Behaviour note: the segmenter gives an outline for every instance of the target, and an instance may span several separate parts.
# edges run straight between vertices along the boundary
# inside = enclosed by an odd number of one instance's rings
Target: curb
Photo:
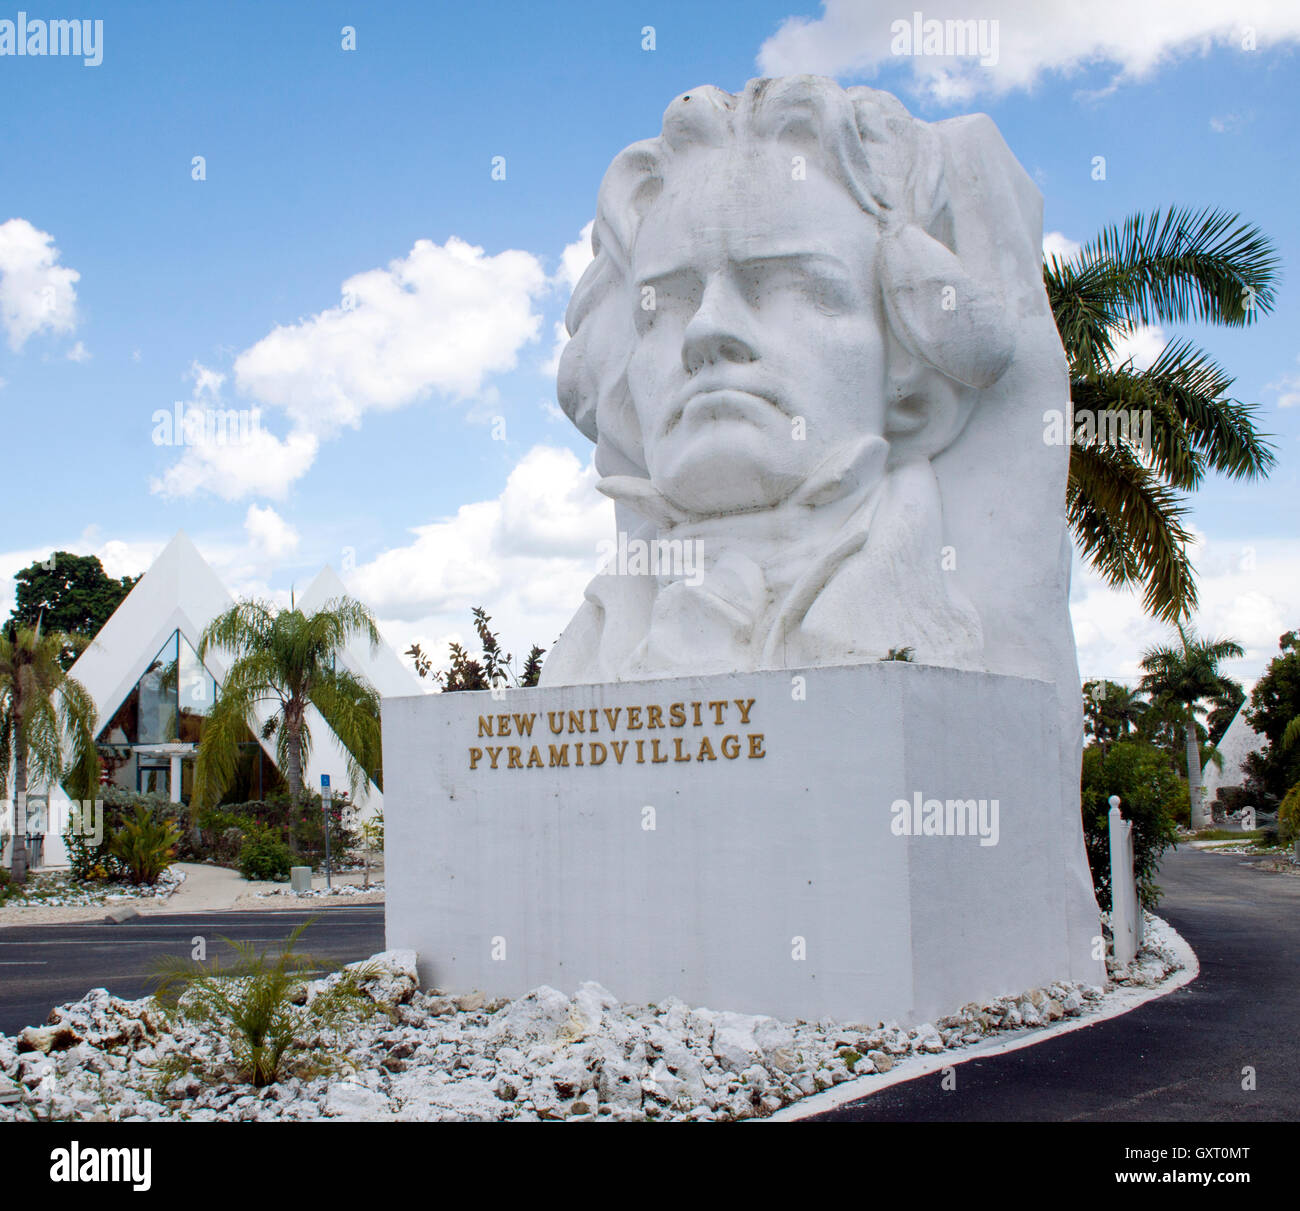
[[[789,1104],[765,1118],[749,1120],[753,1122],[792,1122],[864,1099],[893,1086],[977,1059],[1013,1052],[1118,1017],[1154,1000],[1174,992],[1195,980],[1200,974],[1199,961],[1191,946],[1162,918],[1163,927],[1169,932],[1169,946],[1184,967],[1157,988],[1135,989],[1120,985],[1104,996],[1113,1003],[1085,1016],[1061,1021],[1049,1027],[1020,1032],[955,1051],[910,1059],[898,1065],[887,1074],[870,1074]]]

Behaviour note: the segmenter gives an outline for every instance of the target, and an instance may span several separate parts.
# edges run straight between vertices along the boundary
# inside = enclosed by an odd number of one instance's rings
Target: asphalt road
[[[1177,929],[1199,955],[1201,974],[1190,985],[1117,1018],[1009,1054],[957,1064],[954,1089],[944,1091],[940,1073],[921,1077],[817,1116],[812,1121],[931,1122],[1024,1121],[1163,1122],[1231,1122],[1294,1121],[1300,1118],[1300,1044],[1296,1043],[1300,1007],[1300,878],[1257,872],[1240,857],[1185,849],[1167,855],[1158,879],[1166,895],[1157,911]],[[1255,1090],[1243,1090],[1245,1068],[1254,1069]]]
[[[11,1035],[28,1025],[44,1024],[52,1007],[79,999],[91,988],[104,987],[116,995],[132,1000],[153,991],[151,963],[162,955],[191,956],[195,937],[205,937],[208,956],[220,955],[224,961],[231,954],[219,936],[254,942],[259,950],[283,942],[292,929],[315,914],[317,921],[307,929],[297,949],[310,955],[342,963],[364,959],[384,948],[384,907],[380,905],[325,909],[316,914],[299,911],[158,915],[137,918],[122,924],[84,924],[13,926],[0,928],[0,1031]]]

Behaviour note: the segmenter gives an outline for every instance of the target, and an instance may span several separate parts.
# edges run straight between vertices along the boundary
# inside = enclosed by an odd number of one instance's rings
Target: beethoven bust
[[[945,506],[932,461],[958,439],[981,398],[1012,362],[1017,328],[995,274],[968,266],[954,249],[954,196],[937,127],[914,119],[890,94],[813,77],[753,80],[739,96],[705,86],[682,95],[667,108],[660,137],[631,145],[614,159],[601,186],[592,239],[594,258],[570,301],[557,393],[567,415],[595,445],[600,490],[615,500],[619,539],[696,557],[631,570],[615,560],[596,576],[544,667],[544,685],[871,661],[907,646],[921,663],[984,668],[981,615],[945,568]]]

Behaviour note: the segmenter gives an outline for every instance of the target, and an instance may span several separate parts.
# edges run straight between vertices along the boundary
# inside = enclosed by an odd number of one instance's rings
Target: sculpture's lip
[[[757,392],[729,387],[719,387],[695,392],[687,398],[680,412],[683,420],[708,420],[725,419],[756,420],[755,414],[778,408],[774,400]]]

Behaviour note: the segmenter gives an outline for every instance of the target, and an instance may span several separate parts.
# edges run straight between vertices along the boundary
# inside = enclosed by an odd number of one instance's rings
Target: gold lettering
[[[697,761],[703,761],[707,759],[712,761],[717,759],[710,740],[706,735],[701,739],[697,756]]]
[[[486,737],[493,737],[492,722],[492,716],[478,716],[478,738]]]
[[[564,727],[564,711],[548,711],[548,724],[553,734],[562,734]]]
[[[522,750],[517,746],[509,746],[507,750],[509,769],[524,768],[520,759]]]
[[[734,700],[740,711],[741,715],[740,724],[746,726],[749,722],[749,713],[756,700],[752,698],[747,700],[736,699]]]
[[[584,765],[582,752],[583,744],[579,742],[575,744],[576,756],[576,765],[580,766]]]
[[[692,703],[694,718],[694,726],[698,727],[702,726],[701,715],[701,703],[697,702]]]
[[[639,730],[643,727],[640,719],[642,707],[627,707],[627,721],[626,726],[628,730]]]
[[[583,711],[579,710],[578,711],[570,710],[568,713],[568,729],[570,733],[577,732],[585,733],[585,720]]]
[[[657,737],[652,740],[652,763],[666,763],[668,759],[667,755],[659,756],[659,749],[660,741]]]
[[[639,764],[645,763],[643,754],[644,746],[644,740],[636,739],[637,753],[636,763]]]
[[[738,757],[740,749],[739,737],[736,735],[725,735],[721,743],[721,749],[724,757],[731,759]]]
[[[712,701],[708,703],[709,707],[714,710],[715,716],[715,723],[720,727],[723,723],[723,712],[728,704],[724,699],[720,701]]]
[[[497,760],[502,750],[502,746],[494,747],[488,746],[487,751],[491,763],[490,768],[497,769]]]
[[[506,714],[501,714],[497,716],[497,737],[503,737],[511,735],[510,728],[510,717]]]
[[[527,768],[532,768],[535,766],[539,768],[545,768],[539,751],[538,746],[532,746],[527,764]]]
[[[621,742],[615,741],[611,741],[611,747],[616,758],[616,761],[620,766],[623,762],[624,754],[628,746],[629,742],[625,740]]]
[[[513,718],[516,730],[516,734],[522,736],[531,736],[533,726],[536,716],[534,712],[527,715],[514,714]]]
[[[601,742],[592,742],[590,746],[590,766],[598,766],[603,764],[607,757],[607,751],[605,745]],[[597,750],[599,750],[599,758],[597,758]]]
[[[474,747],[469,748],[470,762],[470,770],[476,769],[478,763],[482,758],[483,754],[481,749]]]
[[[684,703],[673,703],[670,708],[669,718],[671,727],[681,727],[685,725],[686,719]]]
[[[553,745],[549,745],[550,766],[568,766],[568,744],[559,746]]]
[[[590,708],[590,714],[591,718],[590,723],[590,731],[595,734],[598,731],[597,724],[597,710],[594,708]]]
[[[692,758],[689,754],[683,755],[683,740],[680,736],[674,739],[675,752],[674,761],[685,761],[689,762]]]
[[[647,712],[647,721],[646,725],[647,729],[664,727],[662,716],[662,708],[657,705],[651,705],[646,708]]]
[[[611,713],[611,708],[603,708],[603,712],[611,732],[616,731],[619,717],[622,708],[613,708]]]
[[[766,754],[763,748],[764,733],[748,733],[749,749],[748,758],[764,758]]]

